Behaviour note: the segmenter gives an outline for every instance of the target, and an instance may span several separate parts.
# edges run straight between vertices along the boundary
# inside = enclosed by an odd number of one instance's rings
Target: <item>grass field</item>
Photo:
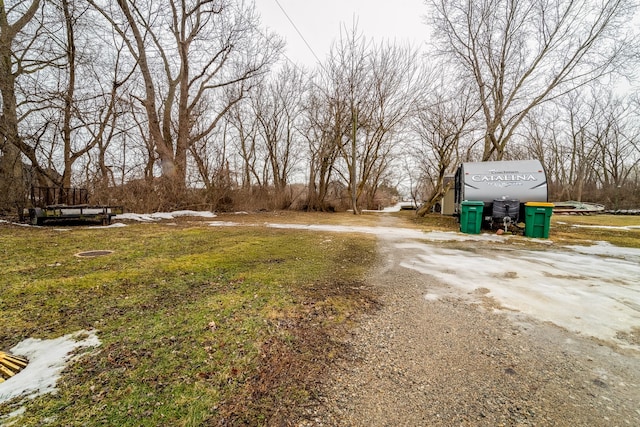
[[[280,425],[295,418],[297,411],[313,398],[318,381],[341,351],[339,337],[358,314],[376,307],[376,296],[363,280],[375,259],[375,238],[368,235],[275,229],[254,226],[266,223],[313,223],[374,226],[380,219],[375,215],[278,213],[230,215],[218,219],[247,224],[234,227],[209,227],[209,221],[188,219],[147,224],[132,223],[122,228],[78,227],[22,227],[0,223],[0,311],[1,315],[0,350],[6,350],[26,338],[55,338],[81,330],[95,330],[103,345],[69,366],[59,382],[57,394],[44,395],[30,401],[0,403],[0,418],[22,406],[26,409],[13,425],[118,426]],[[552,216],[551,235],[554,244],[584,244],[602,239],[621,246],[640,247],[640,229],[587,228],[583,226],[639,226],[640,217],[590,216]],[[405,227],[453,232],[459,228],[454,218],[434,215],[416,219],[413,211],[394,213]],[[77,257],[79,251],[110,250],[113,254],[92,258]]]
[[[0,244],[0,310],[2,317],[0,348],[5,351],[26,337],[53,338],[80,330],[95,330],[103,345],[64,371],[56,395],[44,395],[26,403],[26,412],[15,421],[21,426],[42,425],[43,419],[52,421],[51,425],[178,426],[217,424],[221,420],[235,424],[257,425],[294,416],[290,413],[311,397],[316,379],[338,350],[331,338],[356,314],[376,304],[361,286],[362,277],[374,259],[374,241],[367,236],[338,235],[251,227],[217,228],[187,221],[176,224],[135,224],[121,228],[66,227],[65,232],[51,227],[31,228],[1,225]],[[74,254],[92,250],[113,250],[111,255],[81,259]],[[0,416],[16,410],[16,401],[0,405]]]
[[[640,216],[614,215],[553,215],[551,219],[551,225],[550,238],[560,243],[585,244],[589,244],[594,241],[605,241],[617,246],[640,248]]]

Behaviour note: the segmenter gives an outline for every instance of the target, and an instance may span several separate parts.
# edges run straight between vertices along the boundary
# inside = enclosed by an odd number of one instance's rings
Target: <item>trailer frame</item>
[[[50,220],[83,221],[99,221],[103,225],[109,225],[113,217],[124,212],[123,206],[116,206],[94,205],[89,204],[88,192],[85,188],[71,187],[67,188],[61,187],[31,187],[31,206],[28,210],[29,220],[32,225],[42,225],[46,221]]]

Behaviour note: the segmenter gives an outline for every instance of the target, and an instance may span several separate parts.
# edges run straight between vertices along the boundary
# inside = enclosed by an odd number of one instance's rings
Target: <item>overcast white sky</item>
[[[423,0],[397,0],[393,1],[365,0],[256,0],[256,7],[262,17],[262,25],[270,28],[285,38],[287,43],[286,55],[293,61],[310,68],[314,67],[317,62],[314,56],[287,18],[286,13],[302,34],[320,60],[324,61],[333,41],[339,38],[341,28],[351,29],[354,18],[358,23],[358,28],[367,38],[379,41],[383,39],[400,42],[410,42],[416,49],[428,39],[428,28],[424,23],[424,16],[428,12]]]

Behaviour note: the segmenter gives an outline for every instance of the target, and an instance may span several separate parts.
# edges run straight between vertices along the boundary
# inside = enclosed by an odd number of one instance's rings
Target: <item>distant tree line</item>
[[[428,55],[411,46],[369,41],[355,26],[343,29],[324,61],[311,71],[289,62],[283,54],[284,44],[278,35],[262,27],[252,3],[236,0],[14,0],[0,3],[0,212],[13,213],[29,205],[29,191],[32,186],[89,187],[94,203],[123,204],[131,210],[194,209],[306,209],[310,210],[375,209],[405,196],[424,204],[421,215],[438,202],[449,186],[447,179],[461,161],[538,158],[546,168],[552,199],[600,201],[613,208],[640,204],[640,104],[637,88],[621,89],[617,83],[633,77],[639,57],[637,31],[631,20],[637,6],[635,1],[548,0],[426,0],[425,41],[431,33]]]

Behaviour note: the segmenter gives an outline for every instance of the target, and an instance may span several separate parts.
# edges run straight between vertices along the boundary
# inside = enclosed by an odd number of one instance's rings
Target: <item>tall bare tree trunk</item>
[[[15,79],[12,73],[11,52],[6,52],[3,45],[0,69],[0,89],[3,103],[2,116],[0,120],[0,131],[2,138],[0,145],[2,149],[2,157],[0,157],[0,210],[9,211],[23,206],[26,190],[24,180],[21,153],[18,144],[18,121],[16,107],[16,100],[14,91]]]
[[[361,213],[357,205],[358,199],[358,183],[357,164],[358,166],[357,157],[357,141],[358,119],[358,110],[352,107],[352,122],[351,143],[350,164],[348,165],[349,173],[349,187],[350,201],[354,216]]]
[[[175,178],[177,174],[172,146],[168,145],[164,140],[159,117],[157,111],[157,106],[154,81],[146,53],[147,47],[145,37],[141,32],[135,19],[131,11],[127,0],[116,0],[124,14],[134,36],[136,48],[137,49],[135,53],[139,68],[144,79],[145,93],[145,97],[143,103],[148,119],[149,134],[156,151],[160,158],[163,177]]]
[[[72,136],[72,111],[74,100],[76,77],[76,50],[74,32],[68,0],[62,0],[63,10],[65,18],[67,35],[67,66],[69,67],[68,84],[64,99],[64,109],[63,130],[62,128],[64,147],[64,166],[62,186],[67,188],[71,186],[72,148],[71,140]]]
[[[33,0],[30,6],[20,18],[14,23],[9,23],[5,8],[4,1],[0,1],[0,93],[2,97],[2,115],[0,119],[0,151],[2,155],[0,159],[0,210],[11,210],[17,208],[21,210],[25,202],[26,188],[22,162],[21,146],[18,125],[17,102],[15,91],[16,74],[14,74],[13,43],[16,36],[34,16],[40,5],[40,0]]]

